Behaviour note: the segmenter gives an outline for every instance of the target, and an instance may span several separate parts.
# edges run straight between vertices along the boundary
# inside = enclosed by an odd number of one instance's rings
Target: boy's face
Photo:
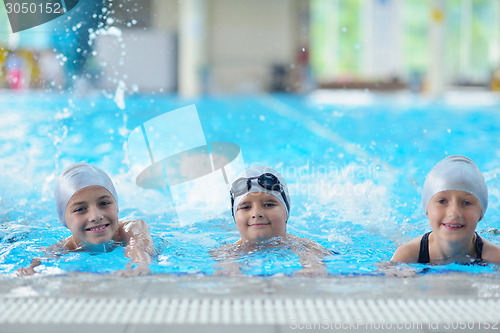
[[[427,209],[427,214],[432,230],[437,233],[439,237],[451,242],[464,240],[468,237],[472,237],[475,231],[477,224],[481,218],[482,208],[478,199],[474,195],[462,191],[450,190],[440,192],[434,195],[429,202]]]
[[[118,209],[117,204],[110,192],[101,186],[92,186],[80,190],[74,194],[66,207],[65,214],[66,224],[74,236],[80,240],[93,244],[101,244],[111,240],[118,230]]]
[[[240,203],[235,214],[235,219],[237,227],[243,241],[257,242],[269,239],[273,237],[284,236],[286,232],[287,211],[283,204],[274,196],[270,194],[261,192],[257,192],[247,194]]]

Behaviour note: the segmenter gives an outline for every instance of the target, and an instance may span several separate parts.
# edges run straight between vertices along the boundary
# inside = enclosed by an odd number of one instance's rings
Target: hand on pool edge
[[[28,267],[23,267],[18,269],[17,271],[17,275],[20,276],[29,276],[33,275],[37,273],[34,269],[34,268],[30,266]]]
[[[17,275],[20,276],[29,276],[33,275],[37,273],[34,269],[36,267],[40,265],[41,263],[40,259],[36,258],[34,259],[33,259],[28,267],[22,267],[17,270]]]
[[[325,265],[324,265],[316,263],[314,265],[308,264],[303,264],[302,266],[303,268],[298,270],[294,272],[294,275],[298,276],[319,277],[324,277],[328,276],[328,273]]]
[[[378,265],[378,271],[382,272],[385,276],[390,277],[408,278],[416,276],[418,274],[416,270],[411,267],[405,266],[404,264],[396,262],[380,262]]]

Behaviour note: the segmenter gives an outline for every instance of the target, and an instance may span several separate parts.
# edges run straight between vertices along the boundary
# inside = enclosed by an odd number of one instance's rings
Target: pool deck
[[[103,331],[110,332],[230,332],[234,331],[289,332],[298,330],[387,331],[442,332],[465,328],[469,331],[500,331],[500,277],[494,274],[474,275],[457,273],[420,275],[406,278],[377,276],[288,277],[284,276],[264,277],[223,277],[199,275],[180,276],[158,275],[124,278],[115,276],[82,273],[67,275],[43,275],[21,278],[16,277],[0,278],[0,332],[56,332],[69,330],[73,332]]]

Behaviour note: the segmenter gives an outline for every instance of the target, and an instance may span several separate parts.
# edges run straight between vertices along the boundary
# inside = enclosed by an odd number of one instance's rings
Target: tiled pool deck
[[[400,331],[435,332],[459,330],[466,331],[500,331],[500,275],[437,274],[403,278],[377,276],[327,277],[323,278],[291,277],[234,277],[153,275],[144,277],[124,278],[111,275],[81,274],[21,278],[13,277],[0,279],[0,332],[93,332],[234,332],[290,332],[299,330],[374,331]]]

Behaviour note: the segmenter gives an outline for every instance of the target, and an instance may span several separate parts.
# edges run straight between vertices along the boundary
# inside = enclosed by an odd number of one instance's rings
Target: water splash
[[[125,101],[125,97],[126,85],[121,79],[118,84],[117,88],[115,92],[114,101],[120,110],[124,110],[126,106]]]
[[[119,42],[123,41],[122,36],[122,31],[120,28],[114,27],[104,27],[96,30],[90,29],[89,30],[89,38],[88,42],[89,46],[92,46],[95,40],[98,36],[113,36],[117,38]]]

